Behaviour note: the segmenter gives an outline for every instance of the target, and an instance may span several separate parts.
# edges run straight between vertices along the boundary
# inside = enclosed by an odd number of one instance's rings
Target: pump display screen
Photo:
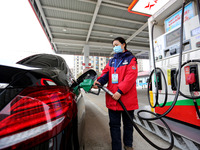
[[[177,29],[167,34],[166,35],[166,45],[167,47],[175,44],[179,42],[180,40],[180,28]]]
[[[197,28],[192,30],[191,32],[191,36],[195,36],[199,34],[200,34],[200,27]]]

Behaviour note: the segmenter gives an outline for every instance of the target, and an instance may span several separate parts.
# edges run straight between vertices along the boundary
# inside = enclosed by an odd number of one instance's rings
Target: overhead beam
[[[129,7],[122,6],[121,7],[118,2],[118,5],[116,5],[106,3],[102,3],[102,6],[106,6],[109,7],[123,10],[127,11],[127,8]],[[80,0],[78,1],[86,2],[92,4],[96,4],[96,2],[88,0]]]
[[[82,55],[82,49],[81,51],[77,51],[73,49],[73,52],[70,48],[70,50],[62,49],[57,52],[59,54],[76,55]],[[90,54],[90,56],[100,56],[104,57],[102,56],[107,57],[109,57],[115,53],[111,53],[107,51],[108,52],[98,51],[92,51],[91,49]],[[147,56],[142,55],[138,55],[140,54],[136,52],[136,53],[135,56],[139,59],[149,59],[149,58],[148,54]],[[135,53],[134,51],[130,51],[134,53]]]
[[[43,9],[47,9],[51,10],[60,11],[68,13],[74,13],[80,15],[85,15],[92,16],[93,14],[91,13],[80,11],[68,9],[58,8],[53,7],[49,6],[42,6]],[[107,16],[98,14],[98,17],[103,18],[115,20],[126,22],[135,24],[139,24],[143,25],[145,23],[143,22],[131,20],[120,18],[119,18],[112,16]]]
[[[78,46],[84,46],[86,44],[85,41],[76,40],[72,40],[62,39],[54,38],[53,42],[57,44],[62,44],[66,45],[67,44],[75,46],[77,45]],[[92,47],[107,48],[112,49],[112,45],[108,43],[100,42],[88,42],[88,45]],[[128,46],[130,50],[131,49],[135,51],[149,51],[149,47],[137,46]]]
[[[95,1],[87,0],[78,0],[80,1],[89,3],[93,4],[97,4],[96,3]]]
[[[66,9],[56,7],[46,6],[42,6],[43,9],[47,9],[52,10],[59,11],[67,13],[73,13],[81,15],[86,15],[91,16],[94,14],[90,13],[81,11],[82,12],[75,10],[68,9],[64,8]]]
[[[129,6],[129,5],[122,3],[117,2],[115,1],[107,0],[103,0],[103,2],[114,5],[118,5],[119,6],[128,8]]]
[[[87,44],[90,37],[90,35],[92,31],[94,24],[95,21],[100,7],[102,0],[98,0],[96,6],[93,16],[89,29],[86,40],[86,42]]]
[[[79,21],[75,20],[66,19],[51,17],[46,17],[48,21],[49,20],[53,20],[57,21],[68,22],[80,24],[90,25],[90,23],[88,22]]]
[[[98,26],[108,28],[117,29],[131,31],[137,31],[137,29],[126,28],[124,27],[114,26],[101,24],[95,24],[95,26]],[[143,31],[143,33],[148,33],[148,31]]]
[[[43,10],[41,4],[39,0],[35,0],[36,3],[39,10],[39,11],[43,20],[48,33],[51,39],[51,40],[53,39],[52,35],[48,24],[45,15],[44,15],[44,12]],[[54,45],[55,51],[57,51],[57,48],[55,44],[53,44]],[[44,28],[44,27],[43,27]],[[50,41],[51,42],[51,41]],[[52,44],[52,43],[51,43]]]
[[[129,8],[127,7],[114,5],[103,3],[102,2],[102,6],[104,6],[108,7],[122,10],[127,11],[129,11],[127,9]]]
[[[92,31],[93,33],[104,34],[108,36],[112,35],[115,36],[120,36],[121,34],[122,33],[117,33],[107,32],[94,30]],[[73,28],[67,27],[65,28],[71,31],[71,30],[85,32],[89,31],[85,29]],[[50,28],[57,28],[62,30],[66,27],[54,26],[50,26]],[[129,38],[130,34],[123,34],[123,36],[128,36]]]
[[[70,37],[79,37],[86,38],[86,35],[74,34],[70,34],[55,32],[51,33],[54,35],[60,35]],[[142,42],[136,41],[132,41],[132,43],[137,44],[145,44],[143,43],[148,44],[148,40],[149,42],[148,38],[140,37],[135,37],[138,39],[147,40],[145,41],[140,41]],[[113,40],[109,37],[105,38],[107,37],[103,37],[91,36],[92,39],[98,39],[110,41]]]
[[[104,18],[108,19],[115,20],[123,22],[127,22],[130,23],[143,25],[145,23],[138,21],[131,20],[120,18],[118,18],[111,16],[99,15],[98,13],[98,17]]]
[[[103,37],[99,37],[102,39],[106,39],[109,40],[114,36],[114,37],[118,37],[121,36],[121,33],[116,33],[106,32],[93,30],[92,32],[95,33],[99,34],[103,34],[107,36],[107,38]],[[149,39],[145,37],[142,37],[138,36],[135,38],[143,40],[142,42],[136,41],[131,41],[129,42],[137,43],[139,44],[147,42],[145,43],[149,44]],[[83,32],[87,32],[88,30],[76,28],[71,28],[67,27],[66,26],[67,30],[73,31],[71,30]],[[56,28],[62,30],[62,31],[63,32],[63,29],[66,27],[54,26],[50,26],[50,28]],[[69,35],[65,33],[64,33],[56,32],[52,32],[52,34],[63,35]],[[127,38],[131,36],[128,34],[123,34],[124,39],[125,38],[127,37]],[[79,36],[74,34],[73,34],[73,36]],[[97,38],[94,36],[92,36],[92,38]],[[111,36],[112,34],[112,37]]]
[[[73,55],[82,55],[82,52],[80,51],[74,51],[76,52],[72,51],[58,51],[58,54],[62,54]],[[110,53],[106,53],[96,52],[90,52],[90,56],[96,56],[107,57],[111,57]]]
[[[90,25],[90,23],[88,22],[79,21],[75,20],[66,19],[51,17],[46,17],[48,21],[49,20],[53,20],[67,22],[75,23],[80,24]],[[115,26],[100,24],[95,24],[95,26],[105,27],[108,28],[124,30],[129,31],[137,31],[137,29],[126,28],[124,27]],[[142,31],[143,33],[147,33],[148,35],[148,31]]]
[[[77,28],[65,27],[58,26],[50,25],[50,28],[54,28],[61,29],[63,32],[63,29],[66,29],[71,31],[71,30],[84,32],[88,32],[88,30],[84,29]]]
[[[126,43],[128,43],[135,37],[140,33],[148,26],[148,22],[147,22],[141,27],[132,35],[126,40]]]
[[[74,34],[70,34],[62,33],[54,32],[53,35],[59,35],[71,37],[81,37],[86,38],[86,35]]]

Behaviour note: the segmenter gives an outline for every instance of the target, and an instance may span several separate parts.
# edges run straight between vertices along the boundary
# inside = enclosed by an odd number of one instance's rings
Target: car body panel
[[[19,127],[20,131],[14,131],[8,134],[1,136],[1,130],[4,131],[4,126],[0,126],[0,147],[7,149],[38,149],[39,147],[43,149],[79,149],[79,146],[84,147],[83,133],[84,129],[85,106],[84,99],[80,91],[78,97],[73,93],[72,82],[73,76],[64,59],[57,55],[45,54],[40,54],[31,56],[20,61],[16,64],[11,66],[7,65],[0,65],[0,123],[4,121],[5,125],[10,123],[5,120],[13,117],[16,124],[16,128]],[[30,142],[28,138],[21,136],[33,130],[33,126],[25,126],[26,122],[23,122],[25,127],[21,129],[19,122],[14,119],[17,115],[28,115],[26,116],[18,119],[24,119],[25,117],[29,117],[36,112],[43,112],[53,114],[54,117],[49,119],[47,114],[45,118],[47,122],[46,125],[52,124],[51,125],[52,127],[47,130],[43,129],[43,121],[36,124],[34,124],[34,130],[38,132],[41,128],[45,131],[32,136]],[[12,145],[12,141],[6,148],[6,143],[1,143],[14,137],[18,137],[20,140]],[[5,116],[6,112],[11,116]],[[40,97],[45,97],[41,101]],[[65,95],[65,99],[61,98]],[[10,112],[14,111],[14,115]],[[32,113],[29,115],[26,112]],[[45,99],[49,100],[47,103]],[[34,122],[39,120],[37,118]],[[55,91],[55,94],[51,91]],[[37,104],[38,102],[38,106],[34,106]],[[32,122],[29,119],[28,122]],[[56,126],[52,126],[53,123]],[[33,101],[38,101],[37,103]],[[44,105],[45,107],[41,109]],[[26,99],[26,101],[22,99]]]

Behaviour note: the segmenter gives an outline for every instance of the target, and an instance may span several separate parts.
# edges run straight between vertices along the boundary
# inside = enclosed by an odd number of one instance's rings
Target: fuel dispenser
[[[151,106],[154,108],[155,113],[160,114],[164,114],[170,107],[173,103],[176,95],[178,96],[175,105],[166,116],[185,123],[196,126],[200,127],[200,68],[200,27],[199,4],[199,0],[195,1],[190,1],[185,5],[184,10],[184,19],[183,28],[181,28],[181,24],[182,10],[181,8],[182,4],[182,0],[171,0],[151,17],[150,17],[148,21],[150,42],[151,41],[150,45],[151,63],[151,69],[154,70],[152,73],[149,86],[149,91],[154,95],[149,97]],[[180,87],[177,91],[178,80],[180,80]],[[182,44],[180,44],[180,38],[182,35]],[[181,71],[179,65],[181,62]],[[181,55],[180,52],[181,48],[182,50]]]

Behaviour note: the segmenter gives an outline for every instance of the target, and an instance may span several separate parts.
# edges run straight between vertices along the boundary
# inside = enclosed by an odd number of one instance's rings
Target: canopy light
[[[152,15],[156,12],[168,2],[170,0],[164,0],[166,1],[160,0],[133,0],[133,1],[130,5],[128,9],[129,12],[150,17]]]

